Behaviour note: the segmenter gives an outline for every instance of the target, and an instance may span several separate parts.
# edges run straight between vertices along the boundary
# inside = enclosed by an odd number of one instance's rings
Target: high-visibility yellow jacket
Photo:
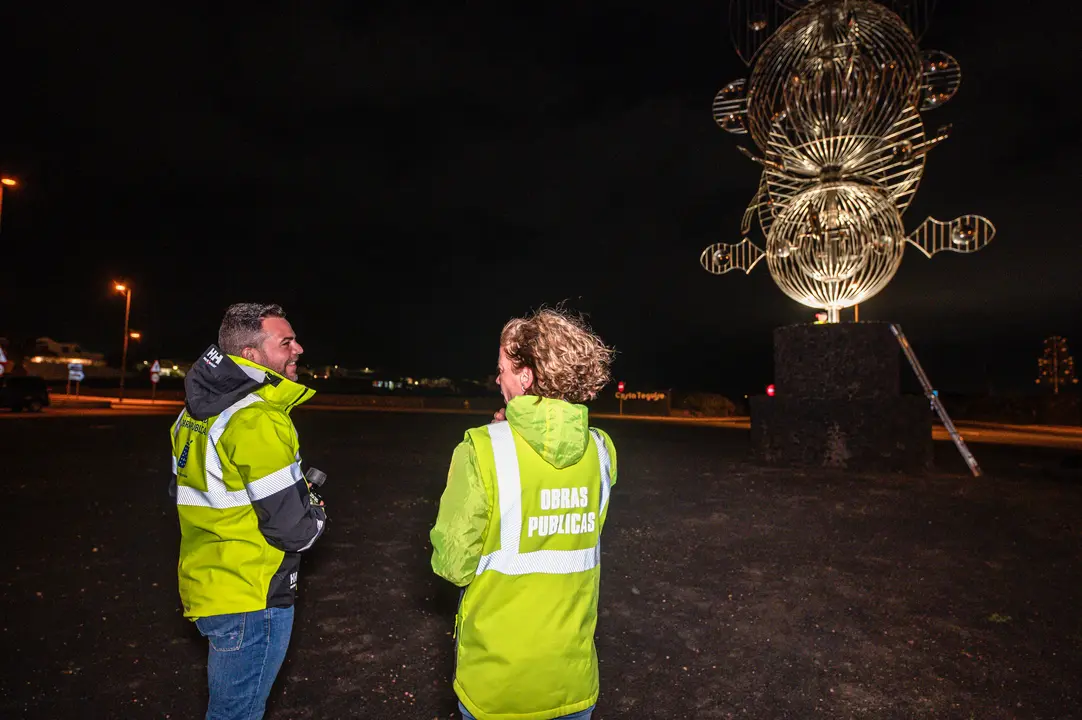
[[[522,395],[508,403],[505,421],[469,430],[453,454],[447,484],[431,534],[433,571],[456,585],[466,586],[456,619],[456,659],[454,688],[463,705],[480,720],[545,720],[584,710],[598,701],[599,681],[594,635],[597,622],[600,560],[600,536],[607,514],[610,489],[616,480],[616,452],[606,433],[589,427],[586,406]]]
[[[326,517],[322,508],[311,504],[307,483],[302,472],[298,437],[289,412],[315,392],[244,358],[226,355],[212,345],[194,365],[185,380],[186,404],[172,428],[174,487],[181,533],[178,581],[185,617],[192,618],[293,605],[298,579],[301,552],[311,547],[324,530]]]

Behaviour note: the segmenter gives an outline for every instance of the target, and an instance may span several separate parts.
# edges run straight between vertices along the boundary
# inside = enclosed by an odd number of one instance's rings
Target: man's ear
[[[241,357],[251,362],[256,362],[256,353],[254,348],[248,347],[244,347],[241,352]]]
[[[531,389],[534,386],[535,378],[534,374],[531,368],[525,367],[520,370],[520,378],[524,377],[523,387],[524,391]]]

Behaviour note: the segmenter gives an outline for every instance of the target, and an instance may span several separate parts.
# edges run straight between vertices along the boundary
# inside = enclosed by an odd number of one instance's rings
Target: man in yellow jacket
[[[303,351],[280,306],[243,303],[230,306],[221,324],[218,345],[211,345],[185,377],[186,405],[172,428],[174,485],[181,534],[178,579],[184,613],[209,640],[208,674],[209,696],[207,720],[261,719],[270,689],[283,662],[290,639],[301,552],[310,549],[325,528],[326,518],[321,501],[315,501],[302,470],[298,436],[289,414],[294,407],[310,398],[315,392],[297,383],[297,359]]]
[[[594,642],[599,591],[600,537],[607,515],[610,489],[616,480],[616,452],[609,435],[589,427],[585,401],[592,400],[608,381],[611,351],[578,321],[556,311],[544,310],[529,318],[510,321],[501,333],[498,382],[507,405],[492,424],[469,430],[454,452],[436,523],[431,531],[433,571],[464,590],[456,620],[456,658],[454,687],[465,720],[587,720],[599,697],[598,661]]]

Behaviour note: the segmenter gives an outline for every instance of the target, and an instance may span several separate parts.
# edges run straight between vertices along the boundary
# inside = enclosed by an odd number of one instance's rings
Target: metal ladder
[[[938,394],[932,387],[921,365],[907,339],[898,324],[891,324],[890,328],[898,341],[910,364],[921,383],[926,396],[937,413],[966,463],[975,477],[980,477],[982,472],[975,458],[958,432],[939,399]]]

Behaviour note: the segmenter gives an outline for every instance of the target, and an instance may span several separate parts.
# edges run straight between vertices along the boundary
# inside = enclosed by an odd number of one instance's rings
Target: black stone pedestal
[[[848,400],[850,401],[758,396],[751,399],[751,440],[756,459],[767,464],[813,467],[834,467],[860,471],[891,471],[924,472],[931,466],[932,428],[931,410],[927,399],[917,396]]]
[[[866,322],[787,326],[774,330],[775,397],[761,396],[751,398],[751,435],[753,456],[763,464],[842,468],[859,471],[899,471],[917,473],[928,471],[932,463],[932,411],[926,397],[900,395],[900,372],[905,363],[901,350],[887,323]]]

